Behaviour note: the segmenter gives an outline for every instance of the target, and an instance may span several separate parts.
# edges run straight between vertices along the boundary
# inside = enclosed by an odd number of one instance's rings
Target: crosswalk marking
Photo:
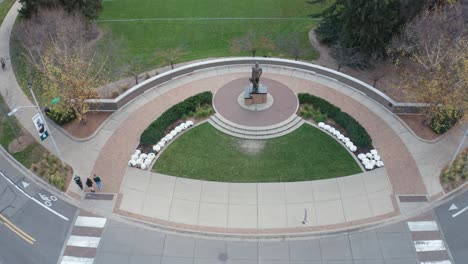
[[[76,222],[75,221],[75,226],[93,227],[96,228],[102,228],[105,226],[106,222],[107,219],[105,218],[96,217],[78,216]]]
[[[435,231],[439,230],[437,223],[434,221],[417,221],[415,222],[408,222],[408,226],[411,232],[412,231]]]
[[[451,261],[449,260],[445,260],[441,261],[434,261],[424,262],[420,262],[420,264],[451,264]]]
[[[94,260],[93,258],[84,258],[68,256],[63,256],[61,263],[62,264],[93,264]]]
[[[97,248],[99,244],[100,240],[100,237],[79,236],[76,236],[72,235],[68,240],[67,245],[70,246],[82,247]]]
[[[414,241],[414,244],[417,252],[435,251],[446,250],[446,248],[443,241],[441,240],[420,240],[418,241]]]

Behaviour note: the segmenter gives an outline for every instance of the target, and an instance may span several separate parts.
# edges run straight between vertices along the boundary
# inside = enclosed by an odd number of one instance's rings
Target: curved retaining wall
[[[162,85],[176,78],[193,73],[197,71],[226,66],[250,66],[257,62],[263,65],[267,65],[297,69],[337,81],[352,88],[360,91],[379,103],[393,113],[419,113],[426,104],[416,103],[403,103],[397,102],[385,94],[371,86],[357,79],[345,74],[324,67],[309,63],[284,59],[275,58],[249,57],[236,57],[232,58],[218,59],[190,64],[155,76],[133,87],[114,99],[92,99],[87,101],[91,103],[91,110],[98,111],[116,111],[124,106],[148,90]]]

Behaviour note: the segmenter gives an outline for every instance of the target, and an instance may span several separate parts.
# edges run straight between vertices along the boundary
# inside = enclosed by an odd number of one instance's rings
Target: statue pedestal
[[[267,102],[267,87],[260,85],[258,88],[257,92],[254,93],[252,92],[253,88],[252,86],[246,87],[244,91],[244,103],[247,107],[248,106],[256,104],[263,104]]]

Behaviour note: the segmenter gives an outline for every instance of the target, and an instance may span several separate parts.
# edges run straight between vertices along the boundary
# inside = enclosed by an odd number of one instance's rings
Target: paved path
[[[460,129],[454,129],[436,143],[428,143],[418,139],[392,114],[366,96],[332,80],[321,78],[299,71],[292,71],[288,69],[268,68],[264,77],[286,84],[295,92],[310,92],[328,100],[352,115],[366,128],[373,138],[374,144],[381,153],[385,164],[384,170],[389,179],[394,195],[411,195],[420,194],[435,198],[442,195],[442,189],[438,181],[438,175],[441,169],[450,159],[461,137]],[[61,150],[65,160],[73,167],[76,174],[86,177],[95,172],[103,179],[106,192],[121,193],[119,206],[139,208],[142,204],[128,204],[126,198],[124,180],[129,174],[126,165],[128,159],[138,144],[139,135],[147,125],[172,105],[183,100],[189,96],[208,89],[214,91],[224,83],[243,77],[251,69],[239,67],[202,71],[195,74],[172,81],[157,89],[149,91],[113,115],[100,131],[91,140],[84,142],[75,142],[60,131],[53,128],[52,132]],[[7,60],[8,71],[0,73],[0,91],[10,108],[31,104],[19,86],[11,69],[10,60]],[[9,57],[9,37],[19,6],[17,2],[5,19],[0,29],[0,57]],[[32,135],[37,135],[30,118],[36,113],[30,109],[23,109],[15,115],[23,125]],[[69,188],[68,193],[82,195],[79,190],[73,183]],[[49,139],[41,143],[53,152]],[[346,209],[343,208],[342,214],[346,221]],[[315,208],[322,205],[315,203]],[[371,213],[364,216],[375,216]],[[281,223],[289,223],[287,219]],[[197,225],[193,220],[190,224]]]

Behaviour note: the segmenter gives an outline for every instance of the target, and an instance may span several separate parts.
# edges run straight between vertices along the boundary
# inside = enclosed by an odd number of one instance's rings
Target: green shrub
[[[455,110],[448,110],[444,111],[441,111],[434,115],[431,120],[429,125],[432,130],[436,133],[438,134],[442,134],[444,133],[454,126],[463,115],[463,112]]]
[[[204,107],[200,107],[194,115],[195,119],[200,119],[205,118],[213,114],[214,112],[214,111],[211,106],[212,105],[205,105]],[[185,116],[182,116],[182,120],[183,118]]]
[[[50,109],[50,112],[47,113],[47,116],[51,119],[57,124],[59,125],[63,125],[75,119],[76,118],[75,113],[76,112],[72,109],[71,108],[61,111],[59,111],[54,109]]]
[[[321,114],[320,112],[316,112],[315,114],[314,112],[313,118],[316,123],[323,122],[325,122],[327,119],[328,118],[326,114]]]
[[[65,191],[65,177],[60,175],[61,174],[57,173],[55,174],[51,174],[49,178],[49,182],[53,185],[57,187],[59,189],[63,191],[64,189]]]
[[[322,114],[327,114],[330,118],[334,118],[334,117],[337,113],[341,112],[341,109],[337,107],[325,100],[321,98],[308,94],[300,93],[298,96],[300,104],[310,104],[319,109]]]
[[[318,114],[314,114],[314,119],[317,123],[320,122],[324,122],[327,118],[327,116],[331,118],[346,131],[351,141],[358,147],[367,147],[371,146],[372,142],[371,138],[365,129],[352,117],[346,113],[342,112],[341,109],[333,105],[327,101],[321,98],[309,94],[300,93],[298,96],[299,102],[302,104],[312,104],[314,107],[319,109],[322,115]]]
[[[208,91],[193,96],[188,98],[182,102],[175,105],[170,108],[166,111],[147,128],[142,134],[140,138],[140,143],[144,145],[154,145],[163,137],[166,130],[168,126],[185,116],[190,115],[188,114],[196,112],[197,108],[204,105],[211,104],[212,100],[212,93]]]

